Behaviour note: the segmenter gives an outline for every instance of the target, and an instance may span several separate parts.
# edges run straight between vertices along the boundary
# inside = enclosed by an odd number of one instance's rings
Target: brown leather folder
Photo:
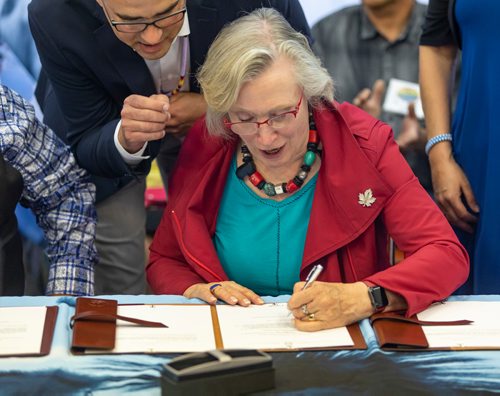
[[[353,323],[355,324],[348,325],[347,328],[348,331],[353,340],[354,344],[354,346],[341,348],[342,349],[367,349],[367,345],[363,336],[360,328],[359,323]]]
[[[48,306],[45,320],[45,324],[42,338],[42,342],[39,356],[44,356],[50,353],[54,332],[57,319],[58,310],[58,306]]]
[[[76,303],[75,314],[72,320],[73,329],[72,348],[72,352],[83,352],[88,348],[102,350],[114,348],[116,331],[116,317],[118,304],[116,300],[92,298],[78,298]]]
[[[428,348],[428,343],[421,326],[416,323],[406,322],[398,320],[397,314],[391,313],[381,313],[372,315],[370,322],[374,330],[380,347],[386,349],[417,349]]]
[[[115,346],[117,320],[127,321],[145,327],[169,327],[162,323],[144,320],[118,315],[118,304],[116,300],[93,298],[87,298],[79,297],[76,301],[75,315],[71,319],[70,325],[73,329],[73,335],[71,349],[73,353],[79,354],[84,353],[88,350],[93,352],[98,351],[106,353],[112,350]]]
[[[375,314],[370,317],[370,322],[377,338],[380,347],[387,350],[436,350],[436,348],[430,348],[422,327],[423,326],[435,326],[466,325],[472,322],[468,320],[446,321],[441,322],[435,321],[432,322],[419,320],[416,315],[406,318],[402,313],[394,312],[389,312],[385,313],[379,313]],[[450,348],[438,348],[445,350]]]

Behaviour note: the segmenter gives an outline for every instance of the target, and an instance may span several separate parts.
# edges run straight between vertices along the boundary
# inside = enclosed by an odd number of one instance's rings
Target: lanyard
[[[168,96],[173,96],[177,94],[181,89],[184,86],[187,69],[187,64],[188,42],[188,35],[180,37],[182,49],[181,62],[181,73],[179,78],[178,83],[176,88],[170,91],[165,91],[161,91]]]

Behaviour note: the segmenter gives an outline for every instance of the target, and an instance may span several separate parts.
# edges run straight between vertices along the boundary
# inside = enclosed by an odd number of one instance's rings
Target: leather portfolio
[[[95,349],[113,349],[115,344],[116,327],[117,301],[113,300],[92,298],[77,298],[76,302],[75,315],[72,319],[73,330],[72,349],[75,352],[82,351],[88,348]]]
[[[464,326],[473,323],[469,320],[439,321],[427,321],[419,320],[416,315],[408,318],[401,313],[395,312],[388,312],[386,313],[379,313],[375,314],[370,317],[370,322],[377,338],[380,347],[387,350],[438,350],[457,349],[449,347],[433,348],[430,347],[422,326]]]
[[[70,325],[73,329],[73,334],[71,348],[73,353],[84,353],[87,351],[101,351],[105,353],[112,350],[115,346],[117,325],[116,321],[119,320],[130,322],[143,327],[169,327],[161,323],[124,316],[118,314],[118,304],[116,300],[96,298],[87,298],[79,297],[76,301],[75,315],[71,319]]]
[[[429,347],[427,340],[420,324],[413,322],[401,320],[405,318],[404,317],[395,313],[379,313],[371,316],[370,321],[377,338],[380,347],[386,349],[423,349]]]

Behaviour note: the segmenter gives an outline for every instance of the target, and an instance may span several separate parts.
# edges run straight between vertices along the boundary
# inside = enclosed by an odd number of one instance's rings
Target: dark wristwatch
[[[376,313],[383,311],[384,309],[388,304],[388,299],[384,288],[379,286],[375,286],[373,287],[369,287],[368,291],[371,303]]]

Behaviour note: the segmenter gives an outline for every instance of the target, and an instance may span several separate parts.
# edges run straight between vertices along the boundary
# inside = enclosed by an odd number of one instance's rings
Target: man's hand
[[[382,110],[382,98],[384,94],[385,90],[385,81],[379,79],[374,82],[372,89],[366,88],[360,91],[354,99],[353,104],[358,107],[365,111],[375,118],[379,118]]]
[[[424,131],[420,128],[420,124],[416,116],[414,103],[410,103],[408,107],[408,112],[403,121],[401,125],[401,129],[396,141],[400,148],[403,150],[413,147],[421,149],[423,151],[425,146],[426,138]]]
[[[479,213],[479,207],[476,201],[471,187],[467,177],[460,167],[451,155],[451,157],[433,161],[430,156],[431,170],[434,193],[437,203],[449,221],[454,225],[472,234],[474,225],[477,221],[477,216],[468,211],[462,200],[462,195],[469,207],[474,213]],[[439,149],[436,146],[433,150]]]
[[[171,119],[169,98],[165,95],[153,95],[148,97],[137,95],[131,95],[125,99],[123,108],[121,112],[121,127],[118,134],[118,139],[123,148],[128,152],[133,154],[140,150],[146,142],[158,140],[164,137],[167,123]]]
[[[178,94],[171,97],[170,100],[170,105],[169,112],[171,113],[171,117],[166,126],[167,133],[183,134],[187,132],[198,118],[202,116],[206,111],[206,103],[202,95],[200,94],[188,92],[179,92]]]

